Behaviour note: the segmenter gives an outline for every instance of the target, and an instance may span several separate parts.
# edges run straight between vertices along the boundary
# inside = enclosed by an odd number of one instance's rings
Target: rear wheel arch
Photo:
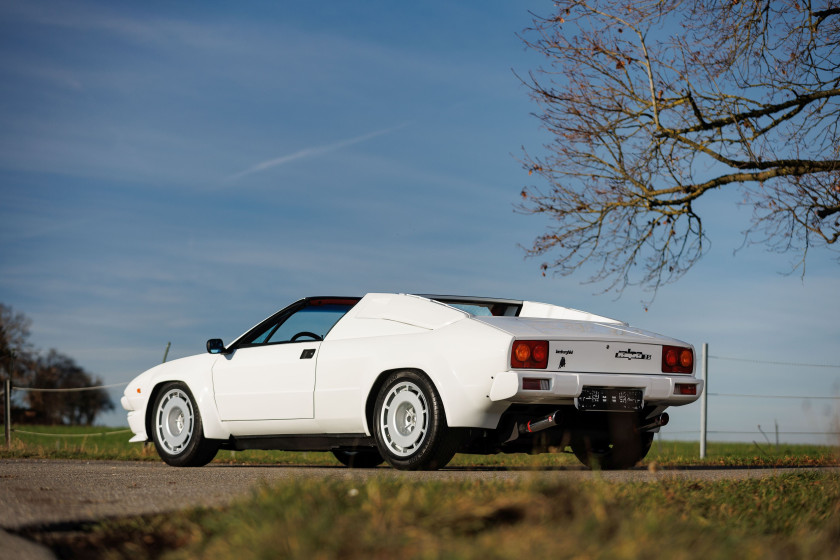
[[[374,435],[374,411],[377,398],[380,391],[390,375],[399,372],[412,372],[425,377],[435,386],[434,380],[424,371],[418,368],[404,367],[406,368],[394,368],[381,372],[369,389],[365,404],[365,421],[367,430],[370,435]]]
[[[437,388],[431,377],[416,369],[398,369],[390,372],[379,386],[375,399],[371,430],[381,456],[393,467],[402,470],[434,470],[444,467],[454,456],[461,442],[462,431],[449,428],[444,405]]]
[[[573,452],[580,462],[590,468],[602,470],[612,470],[632,468],[648,454],[654,437],[652,432],[640,430],[642,416],[633,414],[612,412],[604,414],[598,419],[600,426],[593,424],[594,430],[573,434],[570,444]]]

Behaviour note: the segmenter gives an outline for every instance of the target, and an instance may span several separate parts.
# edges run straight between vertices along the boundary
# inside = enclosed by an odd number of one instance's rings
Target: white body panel
[[[440,303],[417,296],[401,294],[368,294],[352,311],[352,317],[356,319],[366,319],[391,321],[419,327],[430,330],[438,329],[462,319],[469,317],[469,314]]]
[[[180,359],[153,367],[129,382],[121,402],[128,413],[129,426],[136,435],[130,441],[148,441],[150,436],[146,429],[146,411],[154,404],[150,402],[154,389],[169,381],[180,381],[186,383],[196,400],[202,419],[205,436],[212,439],[227,439],[231,434],[219,419],[214,399],[211,372],[212,365],[220,356],[208,354],[202,354]]]
[[[426,374],[440,395],[449,427],[497,428],[501,416],[512,403],[573,404],[584,386],[635,388],[643,389],[646,403],[663,407],[694,402],[702,390],[702,382],[690,374],[665,374],[661,372],[662,344],[690,348],[686,343],[627,326],[626,323],[557,306],[521,301],[520,317],[477,317],[451,306],[419,296],[396,294],[368,294],[336,323],[321,342],[304,341],[259,347],[240,347],[225,355],[204,354],[153,367],[129,383],[123,400],[136,441],[147,441],[146,414],[154,389],[167,381],[185,382],[197,400],[206,438],[225,440],[231,436],[295,434],[371,434],[368,415],[379,381],[389,371],[411,369]],[[549,367],[539,370],[515,370],[509,366],[512,345],[515,340],[549,340]],[[547,379],[550,385],[546,391],[523,391],[523,377]],[[696,385],[696,395],[675,395],[676,383]],[[316,350],[310,360],[301,358],[305,349]]]
[[[592,314],[588,312],[573,309],[544,303],[525,301],[520,312],[519,317],[571,320],[572,321],[595,321],[603,323],[612,323],[626,325],[624,322]]]
[[[212,370],[215,399],[221,421],[240,421],[302,419],[314,418],[314,400],[316,356],[321,342],[307,341],[299,344],[277,345],[240,349],[232,354],[220,357],[214,364]],[[301,353],[308,350],[314,354],[310,359],[300,359]]]
[[[696,385],[698,394],[702,393],[703,381],[691,378],[661,375],[656,377],[646,375],[557,373],[532,370],[534,371],[509,371],[501,372],[497,375],[490,393],[491,401],[528,402],[559,405],[576,404],[575,399],[580,396],[583,387],[637,388],[642,390],[645,403],[650,405],[673,406],[692,403],[697,399],[697,395],[679,395],[674,393],[676,383]],[[543,391],[530,391],[522,389],[522,378],[549,379],[550,389]]]

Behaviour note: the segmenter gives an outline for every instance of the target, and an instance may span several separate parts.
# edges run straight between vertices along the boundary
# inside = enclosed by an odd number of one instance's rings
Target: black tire
[[[373,468],[383,463],[384,460],[376,448],[365,448],[352,450],[338,449],[332,450],[333,454],[339,462],[350,468]]]
[[[580,462],[591,469],[600,470],[615,470],[628,469],[633,467],[646,456],[650,449],[654,434],[649,432],[638,432],[636,419],[628,414],[614,414],[609,418],[608,431],[598,434],[591,434],[573,437],[570,444],[573,452]]]
[[[221,443],[217,440],[210,440],[204,437],[201,416],[194,398],[186,384],[179,382],[172,382],[162,386],[154,401],[149,424],[154,444],[159,455],[168,465],[179,467],[197,467],[205,465],[213,459],[218,451]]]
[[[373,433],[381,456],[395,468],[402,470],[434,470],[444,467],[456,453],[459,442],[455,432],[448,428],[442,402],[432,383],[425,375],[412,371],[403,371],[390,374],[380,389],[375,403],[373,420]]]

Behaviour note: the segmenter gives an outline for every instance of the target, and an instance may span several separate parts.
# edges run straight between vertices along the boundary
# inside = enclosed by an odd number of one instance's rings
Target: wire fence
[[[701,400],[700,443],[700,458],[705,457],[707,435],[727,435],[741,436],[748,435],[759,436],[770,442],[769,435],[775,435],[776,444],[779,445],[779,436],[797,436],[801,437],[826,436],[840,436],[840,431],[828,430],[779,430],[778,424],[774,419],[775,429],[765,431],[759,424],[756,430],[707,430],[708,414],[708,397],[748,399],[785,400],[801,400],[840,401],[840,395],[833,396],[824,394],[817,395],[763,394],[727,392],[709,392],[709,362],[712,360],[754,364],[765,366],[781,366],[789,368],[801,368],[840,369],[840,364],[798,362],[758,359],[740,357],[708,355],[708,344],[704,344],[702,350],[703,359],[702,366],[702,376],[706,384]],[[698,432],[693,431],[669,431],[669,435],[684,434],[694,434]]]
[[[25,392],[64,393],[109,389],[126,386],[128,382],[85,387],[63,388],[44,388],[11,386],[8,379],[0,394],[5,403],[6,444],[10,443],[10,432],[32,435],[40,435],[54,437],[79,437],[102,436],[129,432],[130,430],[111,431],[94,434],[60,434],[25,431],[12,428],[10,419],[11,393],[16,391]],[[707,355],[708,359],[703,365],[705,380],[708,388],[708,360],[713,360],[802,368],[824,368],[840,370],[840,364],[825,364],[764,360],[738,357]],[[814,395],[785,395],[712,392],[704,391],[703,398],[712,397],[762,399],[790,399],[799,400],[812,399],[817,400],[840,401],[840,396]],[[700,430],[701,438],[706,434],[723,435],[766,435],[759,424],[758,430],[706,430],[702,425]],[[772,433],[778,435],[817,436],[822,435],[835,436],[840,435],[840,431],[793,431],[776,429]],[[668,435],[677,435],[698,434],[696,430],[684,431],[676,431],[669,430]]]
[[[830,364],[819,364],[794,362],[774,361],[745,358],[718,356],[709,355],[708,358],[718,360],[753,363],[768,365],[777,365],[799,367],[824,368],[840,369],[840,365]]]
[[[831,432],[819,431],[780,431],[776,432],[775,430],[771,433],[782,435],[840,435],[840,431]],[[734,430],[708,430],[706,434],[723,434],[746,435],[756,435],[762,432],[758,430],[744,430],[740,431]],[[697,434],[698,430],[685,430],[679,431],[669,430],[667,435],[683,434],[681,435],[692,434]]]
[[[74,434],[66,434],[39,432],[22,430],[12,427],[11,410],[11,393],[16,392],[68,393],[108,389],[126,386],[129,382],[84,387],[62,388],[44,388],[11,386],[11,381],[7,379],[0,394],[4,405],[4,413],[5,437],[7,449],[11,446],[11,434],[16,433],[30,435],[63,438],[76,438],[99,437],[130,432],[129,429],[96,433]]]
[[[768,365],[773,365],[791,367],[816,368],[827,368],[840,370],[840,364],[820,364],[796,362],[775,361],[708,355],[709,359]],[[823,395],[772,395],[710,392],[706,391],[707,396],[745,398],[772,399],[793,399],[802,400],[806,399],[823,400],[831,400],[840,401],[840,395],[831,396]],[[838,432],[813,432],[816,434],[821,434],[834,435]],[[778,432],[781,433],[806,433],[804,432]],[[708,433],[729,433],[720,431]]]
[[[116,434],[122,434],[131,432],[131,429],[126,429],[106,432],[77,434],[64,434],[28,431],[13,428],[11,432],[29,435],[44,436],[48,437],[77,438],[108,436]]]
[[[795,396],[791,395],[763,395],[747,394],[725,393],[717,393],[709,392],[707,396],[727,397],[750,398],[775,399],[805,399],[840,400],[840,396],[807,396],[799,395]]]
[[[12,391],[31,392],[60,393],[73,392],[79,392],[120,387],[125,386],[128,384],[127,382],[123,383],[85,387],[63,388],[41,388],[23,387],[13,386]]]

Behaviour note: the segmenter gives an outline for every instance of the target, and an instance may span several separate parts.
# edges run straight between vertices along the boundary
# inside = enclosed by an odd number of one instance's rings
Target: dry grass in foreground
[[[753,480],[706,482],[670,480],[648,483],[607,483],[596,479],[572,485],[560,482],[416,482],[406,479],[374,478],[365,482],[340,480],[290,481],[257,489],[251,497],[223,510],[196,509],[176,516],[153,516],[112,521],[91,527],[71,537],[56,535],[33,535],[54,548],[61,557],[131,559],[323,558],[359,559],[378,558],[580,558],[773,559],[835,559],[840,548],[840,474],[805,472]]]

